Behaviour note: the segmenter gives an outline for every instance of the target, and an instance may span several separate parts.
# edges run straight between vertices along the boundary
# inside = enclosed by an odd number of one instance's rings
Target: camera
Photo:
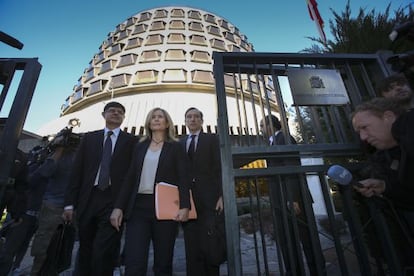
[[[71,127],[66,127],[59,131],[54,138],[50,141],[46,147],[50,148],[52,152],[53,151],[58,147],[62,147],[66,148],[73,147],[77,147],[79,143],[81,138],[80,134],[73,133]]]
[[[34,163],[43,163],[43,161],[59,147],[66,149],[70,149],[75,150],[79,144],[83,134],[73,133],[72,128],[80,124],[79,119],[72,119],[69,121],[69,125],[60,130],[54,137],[50,136],[52,137],[46,145],[42,146],[37,146],[33,148],[30,152],[29,159],[29,164]]]

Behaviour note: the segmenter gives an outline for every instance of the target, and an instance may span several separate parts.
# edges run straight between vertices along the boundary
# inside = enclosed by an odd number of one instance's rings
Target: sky
[[[0,58],[38,58],[42,68],[25,124],[24,129],[34,133],[45,123],[59,117],[61,105],[72,92],[74,86],[95,54],[99,52],[99,47],[106,38],[108,33],[114,30],[117,25],[132,16],[143,11],[164,6],[185,6],[205,10],[225,19],[237,27],[253,45],[256,52],[296,53],[314,44],[306,37],[318,37],[319,33],[314,22],[310,18],[305,0],[258,0],[254,1],[240,0],[119,0],[115,1],[103,0],[72,0],[68,1],[54,0],[0,0],[0,30],[22,42],[24,46],[21,51],[0,41]],[[391,11],[414,2],[410,0],[350,0],[352,15],[356,16],[361,6],[368,11],[374,8],[378,11],[384,11],[387,5],[391,3]],[[332,10],[340,13],[346,6],[346,0],[317,0],[319,12],[325,23],[324,29],[328,39],[332,37],[329,31],[329,21],[332,17]],[[15,92],[11,89],[5,104],[0,113],[0,117],[7,117]]]

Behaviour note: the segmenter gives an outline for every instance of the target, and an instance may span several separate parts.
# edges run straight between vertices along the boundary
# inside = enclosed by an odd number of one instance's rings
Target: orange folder
[[[156,183],[155,192],[155,207],[156,215],[157,219],[162,220],[172,220],[176,216],[179,209],[179,195],[178,186],[170,184],[164,182]],[[189,214],[189,219],[196,219],[197,215],[192,195],[191,190],[190,191],[190,198],[191,208]]]

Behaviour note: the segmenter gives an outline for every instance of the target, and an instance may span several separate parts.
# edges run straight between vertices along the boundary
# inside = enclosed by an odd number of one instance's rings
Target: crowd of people
[[[153,247],[154,262],[151,266],[155,275],[172,275],[174,246],[180,224],[183,228],[185,239],[187,275],[219,275],[219,267],[225,258],[218,262],[200,246],[199,240],[208,230],[208,225],[218,216],[224,220],[221,180],[220,150],[217,135],[202,132],[203,118],[201,111],[193,107],[185,112],[185,119],[190,135],[183,137],[181,141],[177,139],[173,121],[166,110],[156,107],[149,112],[145,121],[145,135],[138,138],[119,129],[125,117],[125,107],[117,101],[106,103],[102,113],[105,124],[103,129],[82,134],[79,144],[69,146],[59,140],[66,138],[58,135],[54,140],[53,149],[43,158],[38,158],[38,148],[34,149],[30,155],[33,160],[28,163],[21,151],[15,158],[23,157],[13,171],[19,191],[13,194],[25,195],[25,201],[15,198],[21,210],[15,210],[10,203],[3,207],[12,212],[11,225],[6,233],[2,233],[6,242],[0,247],[0,275],[5,276],[18,266],[32,239],[31,254],[34,258],[31,275],[44,275],[48,249],[58,224],[71,224],[76,226],[79,243],[79,248],[75,258],[74,275],[113,275],[115,269],[121,265],[125,266],[125,275],[147,275],[150,243]],[[162,181],[178,186],[179,193],[179,209],[174,217],[169,220],[158,220],[155,214],[155,186]],[[189,220],[190,190],[194,198],[197,219]],[[125,231],[125,241],[121,247],[121,237]],[[213,250],[214,255],[220,250]]]
[[[125,106],[113,100],[105,105],[102,114],[105,125],[103,129],[86,133],[82,137],[78,145],[69,147],[56,138],[53,150],[42,160],[27,160],[20,151],[16,156],[17,162],[12,175],[19,194],[25,195],[25,199],[17,198],[19,208],[8,202],[7,210],[11,213],[9,228],[1,233],[5,240],[0,249],[0,276],[6,275],[18,265],[33,237],[31,254],[34,258],[31,275],[41,275],[47,256],[47,250],[57,226],[63,223],[76,225],[79,242],[79,249],[76,256],[74,275],[112,275],[115,267],[125,266],[125,275],[146,275],[151,243],[153,247],[154,261],[150,266],[155,275],[172,275],[174,247],[179,227],[183,228],[185,245],[187,275],[220,275],[219,266],[226,258],[219,258],[221,247],[216,249],[205,243],[207,230],[218,221],[224,222],[221,167],[219,141],[216,135],[203,132],[203,112],[193,106],[185,111],[184,118],[189,133],[178,140],[172,118],[166,110],[156,107],[149,112],[144,123],[145,133],[141,138],[122,131],[120,127],[125,118]],[[377,149],[370,160],[373,168],[369,177],[360,180],[361,186],[354,188],[364,197],[380,197],[390,201],[409,241],[398,247],[402,265],[408,272],[414,261],[414,206],[411,197],[414,191],[412,173],[414,162],[414,119],[414,98],[408,82],[398,74],[385,79],[377,88],[380,97],[357,106],[351,117],[352,123],[361,140]],[[300,174],[269,177],[269,196],[278,226],[276,239],[286,272],[292,275],[300,275],[305,272],[298,269],[303,261],[291,256],[301,256],[302,248],[310,275],[326,275],[325,261],[317,233],[312,233],[316,228],[309,219],[314,217],[312,210],[313,200],[305,179]],[[155,186],[162,181],[178,186],[179,194],[178,210],[171,220],[157,220],[155,206]],[[295,138],[282,131],[282,124],[276,116],[268,115],[260,121],[261,132],[269,146],[296,144]],[[267,166],[301,165],[299,158],[268,158]],[[190,193],[193,197],[197,213],[197,219],[189,219],[190,203]],[[120,242],[125,232],[125,243]],[[296,231],[300,240],[294,240]]]

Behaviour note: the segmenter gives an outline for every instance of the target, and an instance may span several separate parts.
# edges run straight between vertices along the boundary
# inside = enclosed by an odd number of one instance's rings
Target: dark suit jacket
[[[104,130],[100,130],[92,132],[86,133],[82,139],[75,157],[74,163],[71,176],[71,180],[67,191],[65,195],[65,206],[73,205],[78,213],[78,219],[84,211],[90,198],[91,192],[93,188],[102,157],[104,134]],[[136,142],[136,137],[121,131],[120,132],[113,152],[110,172],[112,200],[115,201],[123,183],[130,161],[133,148]]]
[[[187,165],[185,161],[185,153],[178,142],[169,142],[165,141],[160,154],[158,166],[156,171],[155,184],[159,182],[164,182],[178,186],[180,199],[180,208],[190,208],[189,189],[189,181]],[[115,204],[115,208],[119,208],[123,210],[125,214],[125,219],[128,219],[133,209],[139,186],[143,163],[147,151],[151,141],[150,140],[146,140],[137,144],[134,150],[133,157],[121,192]]]
[[[197,211],[206,210],[214,210],[216,204],[218,199],[222,194],[221,158],[220,154],[219,141],[217,135],[201,132],[200,132],[194,155],[192,164],[189,164],[190,168],[190,177],[195,180],[192,190]],[[187,136],[181,139],[182,146],[186,151],[186,144]]]

